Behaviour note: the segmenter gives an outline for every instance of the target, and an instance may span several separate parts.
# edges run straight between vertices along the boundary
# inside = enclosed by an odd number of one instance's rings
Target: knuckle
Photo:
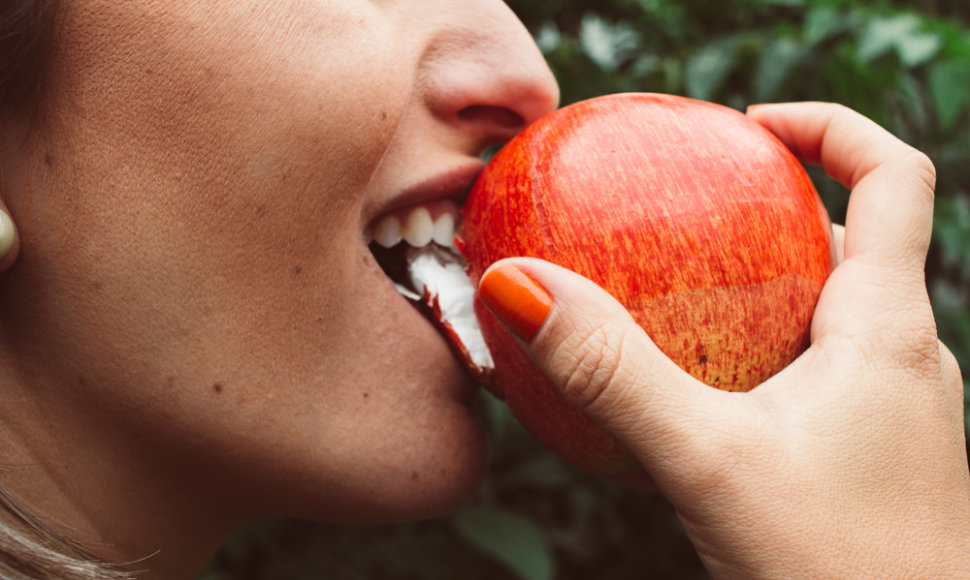
[[[900,165],[907,168],[917,181],[920,186],[918,189],[920,193],[926,196],[926,201],[932,203],[934,199],[937,176],[935,165],[929,156],[921,151],[908,146],[906,146],[906,151],[903,153]]]
[[[905,284],[896,281],[885,283],[881,289],[883,295],[877,303],[859,310],[860,316],[842,329],[849,342],[843,345],[866,361],[872,371],[880,370],[894,373],[903,372],[914,378],[940,376],[942,359],[936,326],[929,305],[925,303],[913,303]]]
[[[884,335],[886,339],[882,341],[880,346],[887,357],[891,367],[908,375],[918,380],[924,380],[929,377],[939,377],[943,371],[943,363],[935,326],[929,325],[920,325],[907,328],[899,328]]]
[[[938,342],[938,346],[941,360],[941,366],[945,373],[955,375],[958,379],[961,375],[961,372],[958,361],[952,351],[941,342]]]
[[[937,174],[935,165],[931,158],[925,153],[919,150],[911,148],[911,156],[914,169],[918,171],[920,175],[930,189],[934,189],[936,184]]]
[[[925,376],[927,372],[938,374],[942,367],[940,354],[937,344],[935,331],[921,331],[919,336],[901,352],[901,363],[921,376]]]
[[[858,112],[852,108],[840,102],[826,102],[825,104],[829,109],[829,115],[830,123],[835,119],[855,118],[861,116]]]
[[[585,332],[574,333],[569,341],[563,345],[570,355],[566,358],[571,361],[563,366],[564,371],[561,380],[565,396],[577,407],[585,409],[595,406],[619,374],[622,363],[622,353],[625,333],[615,329],[607,323],[601,323]]]

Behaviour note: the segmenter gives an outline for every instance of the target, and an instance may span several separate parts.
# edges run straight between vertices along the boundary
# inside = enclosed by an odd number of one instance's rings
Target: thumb
[[[513,258],[496,262],[481,276],[480,293],[481,300],[516,337],[535,365],[544,372],[567,400],[609,431],[640,460],[661,486],[662,475],[653,471],[690,446],[691,426],[703,429],[717,403],[710,400],[727,394],[708,387],[685,372],[662,353],[620,303],[593,282],[573,272],[541,260],[526,258]]]

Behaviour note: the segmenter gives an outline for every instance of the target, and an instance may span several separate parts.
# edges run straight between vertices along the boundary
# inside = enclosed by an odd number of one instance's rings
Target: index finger
[[[773,105],[761,105],[749,109],[749,115],[775,134],[798,156],[807,163],[820,164],[830,176],[852,190],[846,218],[844,258],[884,267],[897,274],[904,271],[922,275],[932,230],[935,171],[928,157],[906,144],[872,121],[843,106],[826,103],[793,103]]]

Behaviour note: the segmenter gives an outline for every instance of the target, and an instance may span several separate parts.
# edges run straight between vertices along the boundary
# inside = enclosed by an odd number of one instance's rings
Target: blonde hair
[[[101,560],[87,552],[77,544],[52,532],[39,522],[37,518],[17,504],[7,492],[0,487],[0,505],[10,517],[0,520],[0,578],[7,580],[37,580],[44,579],[73,580],[129,580],[136,578],[136,573],[127,571]]]

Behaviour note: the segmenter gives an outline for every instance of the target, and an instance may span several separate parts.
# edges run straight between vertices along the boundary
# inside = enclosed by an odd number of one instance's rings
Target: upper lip
[[[440,199],[450,199],[460,205],[468,195],[474,183],[484,166],[482,162],[476,161],[438,173],[428,178],[421,179],[410,185],[406,186],[398,193],[386,201],[372,219],[391,211]]]

